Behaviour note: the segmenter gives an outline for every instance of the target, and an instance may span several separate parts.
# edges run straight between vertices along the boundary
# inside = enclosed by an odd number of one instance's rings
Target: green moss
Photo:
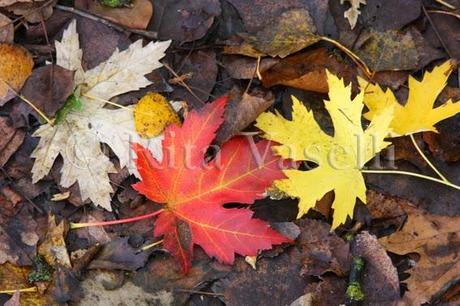
[[[28,278],[29,282],[32,283],[44,281],[51,281],[52,279],[52,271],[51,267],[46,261],[44,257],[40,255],[38,255],[33,259],[32,266],[32,271],[29,273]]]
[[[99,0],[102,5],[107,7],[114,8],[128,7],[132,6],[131,1],[129,0]]]
[[[351,300],[358,301],[363,301],[365,296],[360,285],[358,282],[351,282],[348,286],[346,292],[347,297]]]
[[[353,258],[353,263],[355,266],[357,270],[362,270],[364,266],[364,259],[362,257],[356,256],[354,257]]]

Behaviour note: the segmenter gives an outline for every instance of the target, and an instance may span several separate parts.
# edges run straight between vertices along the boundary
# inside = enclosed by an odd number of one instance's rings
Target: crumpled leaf
[[[334,189],[335,197],[332,206],[334,210],[332,228],[335,228],[346,221],[347,216],[352,216],[356,198],[366,203],[366,188],[363,177],[360,171],[366,162],[381,150],[390,144],[383,139],[388,133],[389,125],[392,119],[392,108],[387,108],[375,117],[368,128],[364,131],[361,124],[361,113],[364,106],[363,101],[364,92],[360,93],[351,101],[351,85],[345,86],[341,79],[327,72],[329,91],[329,100],[324,100],[325,104],[334,124],[334,137],[330,136],[323,132],[315,120],[312,112],[307,110],[300,101],[293,97],[293,106],[292,121],[283,118],[280,114],[264,113],[257,120],[256,126],[265,132],[265,138],[275,141],[282,144],[274,147],[276,153],[284,158],[288,158],[298,161],[310,161],[316,163],[318,167],[308,171],[290,170],[284,171],[288,178],[275,182],[275,186],[282,191],[294,197],[299,198],[299,206],[298,219],[306,213],[328,192]]]
[[[170,124],[180,124],[180,119],[169,102],[161,95],[157,93],[147,93],[136,105],[134,111],[135,129],[142,137],[149,138],[157,136],[162,133],[165,127]]]
[[[364,5],[366,4],[366,0],[340,0],[341,5],[342,4],[346,1],[352,6],[348,9],[348,10],[344,12],[344,17],[348,19],[351,29],[353,29],[356,25],[358,18],[361,13],[359,10],[362,3]]]
[[[41,138],[40,142],[31,155],[35,160],[32,170],[33,182],[37,182],[49,173],[58,155],[63,156],[63,162],[60,185],[67,188],[78,182],[82,200],[91,199],[95,204],[111,210],[110,202],[111,198],[110,194],[113,190],[110,184],[108,174],[116,171],[114,166],[107,156],[103,153],[100,146],[100,142],[108,144],[119,159],[121,168],[129,166],[130,156],[129,142],[139,142],[149,146],[155,156],[161,159],[161,135],[152,139],[143,139],[136,133],[133,114],[133,106],[114,110],[103,108],[106,100],[123,93],[141,88],[151,83],[143,76],[162,65],[159,61],[164,55],[164,51],[169,47],[170,42],[150,43],[143,48],[141,39],[134,43],[126,50],[121,52],[115,51],[107,61],[88,71],[83,71],[81,64],[82,52],[79,47],[79,39],[76,30],[76,23],[74,20],[64,33],[61,42],[56,42],[57,64],[66,69],[75,71],[75,79],[76,93],[82,105],[81,109],[69,112],[62,123],[52,126],[48,124],[42,125],[33,135]],[[133,174],[134,168],[128,167]]]
[[[369,110],[364,116],[367,119],[371,120],[383,110],[392,107],[394,108],[394,117],[390,126],[392,130],[391,135],[395,137],[400,136],[413,134],[418,132],[427,131],[437,132],[435,124],[460,112],[460,102],[454,103],[450,99],[440,106],[433,108],[437,97],[442,91],[453,68],[451,62],[448,61],[443,64],[434,68],[432,72],[426,72],[422,80],[418,81],[410,75],[409,80],[409,94],[408,99],[404,106],[400,104],[391,90],[389,88],[385,91],[377,84],[369,84],[360,78],[360,84],[361,88],[365,88],[364,101]]]
[[[316,31],[316,27],[308,11],[304,9],[292,9],[281,14],[277,20],[277,22],[270,25],[257,33],[253,36],[248,36],[246,40],[258,50],[272,56],[278,56],[283,58],[319,41],[319,36],[315,35]]]
[[[33,62],[31,55],[24,48],[14,45],[4,44],[0,44],[0,106],[2,106],[16,95],[10,88],[11,87],[15,92],[19,91],[26,80],[32,72]]]
[[[213,256],[223,263],[233,264],[235,253],[245,256],[255,256],[259,250],[270,249],[273,244],[279,244],[290,241],[269,227],[268,223],[252,218],[253,213],[250,209],[224,208],[222,204],[234,202],[252,204],[255,199],[262,198],[265,189],[271,185],[272,181],[284,177],[278,164],[280,160],[271,153],[269,142],[263,140],[254,145],[251,138],[236,137],[225,143],[216,157],[208,163],[204,163],[204,155],[215,136],[216,131],[223,121],[223,114],[227,98],[221,98],[216,101],[203,107],[200,112],[191,111],[180,128],[173,124],[166,129],[163,144],[163,159],[160,163],[147,149],[138,144],[134,146],[137,157],[136,162],[142,181],[132,186],[154,202],[167,204],[155,223],[154,236],[163,236],[163,245],[180,262],[184,272],[188,272],[191,266],[191,257],[194,243],[200,245],[209,256]]]

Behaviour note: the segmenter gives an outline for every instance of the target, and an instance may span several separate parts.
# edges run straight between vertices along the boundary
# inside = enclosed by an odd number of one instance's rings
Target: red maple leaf
[[[262,197],[266,188],[270,186],[273,180],[285,178],[280,167],[280,159],[272,153],[271,144],[264,140],[254,144],[252,138],[236,137],[225,143],[212,161],[205,163],[205,154],[215,136],[216,131],[222,123],[224,110],[228,98],[221,98],[197,111],[190,112],[182,126],[171,125],[165,131],[165,137],[163,141],[163,158],[161,162],[157,161],[147,149],[136,143],[133,147],[137,155],[136,165],[142,180],[132,186],[137,190],[156,203],[164,203],[165,207],[155,222],[154,236],[163,236],[163,245],[180,263],[185,273],[190,269],[193,244],[198,244],[210,256],[216,257],[222,263],[233,264],[235,253],[245,256],[255,256],[259,250],[271,249],[273,245],[291,241],[270,228],[269,224],[261,220],[252,219],[253,212],[248,209],[224,208],[222,204],[235,202],[249,204]]]

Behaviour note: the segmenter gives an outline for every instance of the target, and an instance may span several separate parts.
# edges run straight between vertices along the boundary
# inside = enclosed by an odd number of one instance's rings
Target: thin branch
[[[460,19],[460,14],[455,14],[457,13],[441,10],[427,10],[428,13],[442,14],[452,16],[457,18]]]
[[[454,58],[453,57],[444,41],[440,35],[440,34],[438,30],[428,13],[423,3],[423,0],[420,0],[422,8],[423,11],[431,26],[442,46],[450,58]]]
[[[447,2],[443,0],[434,0],[438,3],[450,9],[454,9],[452,10],[456,9],[456,7]]]
[[[168,71],[174,75],[174,77],[178,79],[179,80],[179,84],[185,88],[190,94],[203,104],[207,103],[204,101],[194,93],[192,89],[184,82],[180,80],[180,76],[167,64],[164,64],[164,66]]]
[[[69,12],[94,21],[99,22],[116,30],[122,32],[128,32],[136,34],[155,41],[158,37],[158,33],[153,31],[140,30],[122,26],[102,17],[97,16],[87,12],[71,7],[61,5],[57,5],[54,7],[62,11]]]

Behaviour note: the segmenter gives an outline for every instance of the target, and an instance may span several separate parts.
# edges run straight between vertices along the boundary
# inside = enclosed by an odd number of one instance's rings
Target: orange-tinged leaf
[[[21,47],[7,44],[0,44],[0,106],[8,101],[15,96],[15,95],[11,88],[15,91],[19,91],[26,80],[32,72],[33,62],[31,55],[26,50]]]
[[[137,167],[142,180],[133,187],[155,202],[165,203],[165,210],[159,217],[155,226],[155,236],[164,236],[164,245],[181,264],[185,273],[189,270],[193,244],[199,244],[208,255],[216,257],[221,262],[231,264],[234,260],[235,253],[245,256],[255,256],[259,250],[269,249],[275,244],[279,244],[290,241],[269,227],[268,223],[260,220],[252,219],[253,212],[248,209],[224,208],[225,203],[237,203],[251,204],[257,199],[262,198],[266,188],[270,186],[273,180],[284,178],[280,165],[280,159],[272,153],[271,143],[265,140],[255,143],[252,138],[236,137],[224,144],[214,159],[206,163],[204,158],[218,128],[222,124],[226,98],[221,98],[197,111],[193,111],[189,114],[181,127],[170,125],[165,131],[165,138],[163,142],[163,158],[161,162],[153,158],[149,151],[140,145],[133,145],[137,156]]]

